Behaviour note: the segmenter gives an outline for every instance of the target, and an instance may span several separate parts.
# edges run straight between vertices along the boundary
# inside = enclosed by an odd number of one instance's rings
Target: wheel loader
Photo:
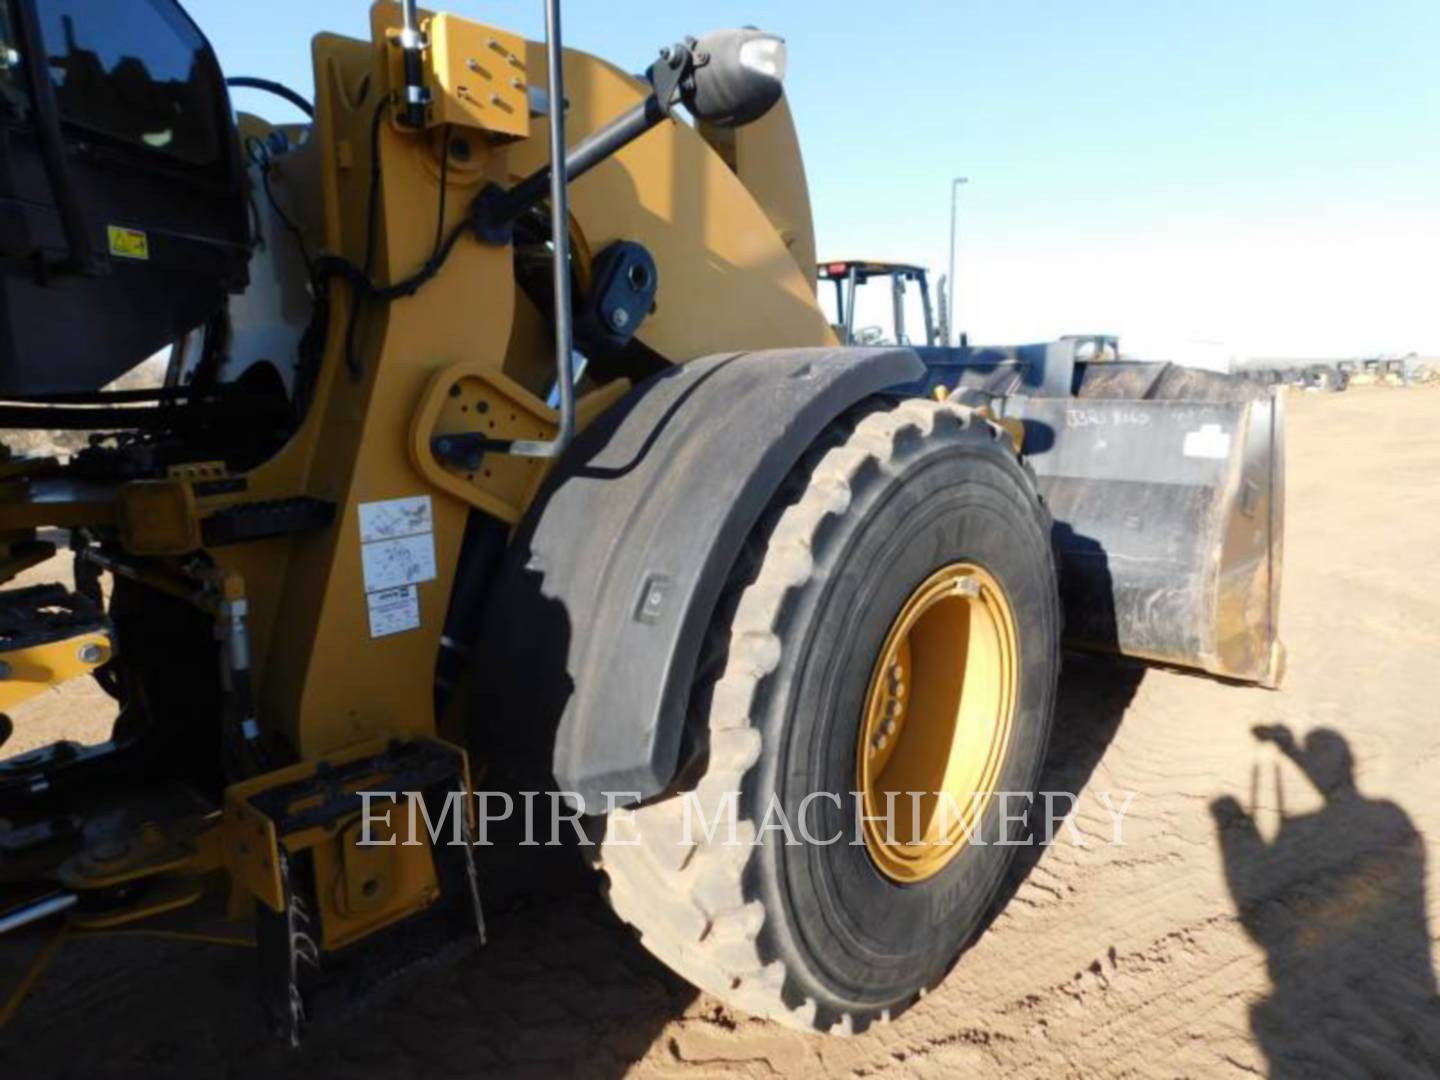
[[[13,434],[0,467],[0,709],[21,733],[33,704],[70,680],[93,680],[115,702],[114,732],[93,746],[66,739],[0,761],[0,946],[36,936],[152,927],[218,897],[254,937],[259,992],[281,1036],[296,1041],[336,993],[347,1000],[415,957],[484,937],[482,902],[495,848],[481,838],[486,792],[547,791],[576,819],[609,902],[653,953],[693,983],[759,1015],[818,1031],[857,1031],[896,1014],[944,976],[985,920],[1028,824],[1000,795],[1034,792],[1049,736],[1063,641],[1256,683],[1278,679],[1282,414],[1265,389],[1167,366],[1109,362],[1076,340],[1001,349],[848,345],[818,305],[814,233],[797,132],[784,92],[785,40],[760,29],[725,30],[642,44],[620,66],[564,47],[559,0],[547,0],[544,42],[408,2],[373,6],[368,41],[323,33],[313,39],[314,101],[250,72],[229,81],[297,103],[307,120],[280,124],[234,110],[212,47],[175,0],[11,0],[0,8],[0,427]],[[22,453],[37,430],[85,433],[71,453]],[[729,807],[731,828],[685,836],[688,817]],[[809,836],[854,840],[794,844],[770,827],[776,807]],[[147,361],[164,369],[145,385],[116,379]],[[24,972],[5,1012],[16,1012],[39,967]],[[405,799],[427,827],[401,838]]]

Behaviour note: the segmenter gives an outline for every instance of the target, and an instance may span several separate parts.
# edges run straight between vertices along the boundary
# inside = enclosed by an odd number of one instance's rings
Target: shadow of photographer
[[[1281,799],[1279,831],[1271,842],[1262,838],[1254,817],[1230,796],[1212,802],[1226,878],[1244,929],[1265,951],[1273,989],[1269,997],[1251,1007],[1251,1027],[1275,1077],[1327,1076],[1440,1076],[1440,1004],[1432,964],[1426,912],[1424,840],[1403,810],[1392,802],[1364,797],[1356,787],[1352,752],[1345,738],[1333,730],[1315,730],[1301,744],[1285,726],[1255,728],[1256,739],[1275,746],[1300,769],[1324,800],[1320,810],[1288,815]]]

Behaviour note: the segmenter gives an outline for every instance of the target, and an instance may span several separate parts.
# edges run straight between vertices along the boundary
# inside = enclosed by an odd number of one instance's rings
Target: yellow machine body
[[[350,885],[374,857],[351,843],[351,827],[285,837],[248,800],[399,740],[459,739],[458,726],[434,715],[436,660],[466,521],[474,509],[512,525],[520,521],[547,472],[543,459],[493,455],[476,471],[442,465],[429,448],[436,435],[475,433],[498,439],[546,439],[554,434],[558,415],[545,398],[556,364],[547,321],[516,285],[511,247],[465,238],[423,290],[358,312],[354,356],[346,356],[352,294],[336,287],[322,361],[305,418],[280,451],[242,475],[217,462],[173,471],[165,478],[95,486],[13,465],[0,504],[0,533],[11,538],[10,571],[24,569],[38,528],[116,529],[132,577],[175,597],[189,597],[217,618],[238,609],[246,630],[254,713],[301,763],[238,783],[226,796],[226,810],[186,829],[181,855],[135,857],[132,871],[192,880],[223,866],[240,892],[273,909],[281,902],[276,858],[311,851],[320,877],[325,947],[345,945],[430,904],[437,891],[427,849],[394,848],[366,878],[384,881],[384,903],[369,902]],[[373,246],[373,280],[396,282],[430,258],[443,194],[444,232],[460,224],[485,184],[507,187],[547,163],[548,119],[532,113],[528,92],[547,83],[544,45],[457,16],[422,13],[425,79],[433,92],[423,129],[405,128],[397,107],[402,79],[399,5],[378,2],[372,10],[369,42],[324,33],[314,39],[315,117],[307,142],[273,164],[270,180],[312,246],[362,264]],[[582,281],[593,253],[620,239],[642,243],[653,256],[664,285],[636,340],[670,365],[719,351],[836,343],[814,295],[814,241],[803,167],[791,114],[783,102],[759,122],[732,131],[668,120],[571,185],[571,231]],[[423,505],[426,569],[405,586],[410,624],[401,632],[376,634],[366,569],[367,513],[399,504]],[[642,100],[650,88],[614,65],[578,51],[564,53],[572,146]],[[112,641],[100,631],[5,655],[17,678],[0,684],[0,709],[110,660]],[[306,497],[334,504],[335,527],[213,548],[205,543],[207,522],[237,508]],[[633,385],[618,378],[582,387],[576,419],[582,429]],[[113,875],[73,872],[76,887],[111,885]],[[271,126],[244,115],[241,137],[263,139]],[[138,903],[109,922],[153,915],[154,905]],[[381,180],[371,223],[372,161]]]
[[[250,500],[310,494],[337,502],[339,527],[330,534],[287,542],[288,551],[228,549],[217,557],[248,582],[260,712],[291,737],[304,757],[327,753],[369,738],[435,731],[427,703],[458,546],[471,507],[517,523],[541,482],[544,464],[537,459],[503,458],[474,476],[439,466],[428,450],[432,435],[481,430],[497,438],[546,438],[554,431],[555,415],[542,396],[554,367],[553,347],[529,301],[514,286],[509,248],[462,242],[442,273],[418,293],[376,311],[362,338],[363,380],[355,381],[338,360],[344,337],[337,334],[310,416],[291,444],[248,478]],[[622,237],[647,245],[665,282],[657,309],[637,335],[653,351],[674,363],[721,350],[833,342],[807,277],[810,229],[788,223],[798,258],[745,183],[694,129],[670,121],[573,184],[573,229],[590,252]],[[321,35],[314,44],[317,85],[315,152],[322,156],[326,249],[364,256],[370,127],[379,100],[376,74],[397,77],[392,42],[400,14],[393,4],[374,8],[372,43]],[[397,280],[427,260],[437,227],[429,208],[438,205],[442,122],[468,114],[451,75],[440,75],[435,128],[425,137],[381,123],[379,154],[385,187],[377,243],[380,280]],[[419,495],[432,498],[436,576],[418,587],[421,625],[415,632],[371,638],[361,557],[360,506]],[[545,120],[532,120],[530,138],[517,140],[509,112],[500,131],[470,123],[453,130],[472,144],[469,162],[447,167],[449,227],[459,222],[482,183],[511,183],[545,163]],[[577,141],[643,98],[641,83],[602,60],[570,51],[565,75],[573,103],[566,123]],[[437,59],[451,70],[493,58],[533,86],[545,83],[544,47],[516,42],[516,60],[502,58],[490,41],[511,41],[491,28],[443,16],[445,52]],[[777,110],[754,135],[796,148],[788,163],[768,156],[773,172],[751,166],[757,187],[805,183],[788,114]],[[579,404],[582,423],[619,397],[626,385],[612,383]],[[776,195],[777,215],[794,208]]]

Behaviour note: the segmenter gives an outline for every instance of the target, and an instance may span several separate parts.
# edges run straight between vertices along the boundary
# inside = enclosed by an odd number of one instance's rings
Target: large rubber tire
[[[847,793],[854,789],[855,751],[869,678],[890,625],[912,591],[937,569],[960,560],[980,565],[1000,582],[1014,611],[1019,653],[1015,727],[995,791],[1033,792],[1048,741],[1059,663],[1060,611],[1048,516],[1006,433],[960,405],[873,399],[831,426],[789,478],[755,531],[730,578],[697,679],[690,718],[699,764],[666,795],[611,823],[596,851],[613,907],[656,956],[697,986],[749,1012],[805,1029],[856,1031],[895,1014],[941,980],[981,926],[1018,848],[1001,844],[1000,804],[992,801],[977,832],[988,843],[968,845],[931,880],[901,886],[878,872],[863,845],[852,845],[854,805],[811,800],[809,835],[820,840],[847,829],[842,843],[790,845],[764,816],[773,796],[797,828],[801,800],[812,791]],[[733,791],[738,791],[736,845],[722,826],[707,839],[698,815],[713,824]],[[1024,830],[1023,805],[1011,802],[1005,836],[1016,841]]]

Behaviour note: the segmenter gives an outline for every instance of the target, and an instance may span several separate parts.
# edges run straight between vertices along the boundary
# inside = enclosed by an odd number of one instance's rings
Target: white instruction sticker
[[[372,638],[379,638],[415,629],[420,626],[420,617],[418,591],[412,584],[396,588],[367,593],[370,634]]]
[[[437,577],[431,498],[423,495],[361,504],[359,508],[362,566],[371,638],[378,638],[420,628],[421,623],[417,585]]]
[[[433,532],[433,522],[431,500],[428,495],[360,504],[359,512],[361,543],[370,543]]]
[[[1230,455],[1231,436],[1217,424],[1203,424],[1200,428],[1185,435],[1183,453],[1185,457],[1224,460]]]
[[[436,563],[432,533],[424,534],[362,545],[362,560],[365,589],[367,593],[426,582],[436,578]]]

